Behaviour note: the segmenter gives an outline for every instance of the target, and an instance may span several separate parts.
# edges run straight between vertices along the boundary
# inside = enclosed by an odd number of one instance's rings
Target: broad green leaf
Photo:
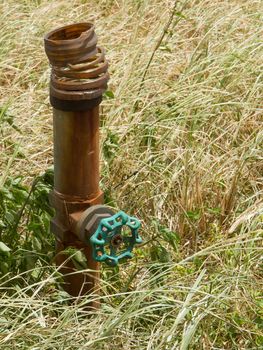
[[[0,242],[0,251],[5,252],[10,252],[11,250],[4,242]]]
[[[114,93],[110,90],[108,90],[105,92],[105,96],[106,96],[111,99],[115,98],[114,97]]]

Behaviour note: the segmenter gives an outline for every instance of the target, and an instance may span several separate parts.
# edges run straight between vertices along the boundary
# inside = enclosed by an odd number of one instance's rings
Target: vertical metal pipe
[[[77,296],[99,289],[99,274],[98,263],[92,259],[91,247],[89,243],[83,242],[76,232],[76,225],[83,219],[82,215],[88,207],[103,203],[103,195],[99,187],[99,105],[102,99],[102,94],[106,90],[109,77],[107,70],[108,65],[103,48],[97,46],[97,37],[92,23],[86,22],[66,26],[53,30],[45,36],[45,50],[52,68],[50,86],[50,101],[53,108],[54,148],[54,190],[50,195],[50,203],[56,209],[56,214],[51,223],[51,229],[56,237],[57,252],[56,263],[61,266],[60,270],[64,275],[64,287],[71,295]],[[86,257],[88,272],[76,271],[73,259],[69,259],[66,249],[73,247],[81,250]],[[91,305],[97,307],[98,303]]]
[[[100,273],[98,263],[92,259],[91,250],[91,246],[84,245],[77,241],[76,240],[69,243],[62,242],[57,240],[56,243],[56,262],[57,266],[60,266],[59,270],[63,275],[63,283],[62,283],[64,290],[68,292],[71,295],[75,297],[92,293],[99,294],[99,283]],[[75,266],[72,260],[69,260],[69,256],[63,252],[70,247],[72,247],[81,250],[86,257],[87,261],[87,269],[90,270],[85,272],[81,271],[77,271]],[[98,299],[90,303],[91,308],[98,308],[100,303]]]
[[[55,109],[53,111],[54,145],[54,187],[57,192],[67,196],[74,196],[83,199],[92,199],[98,196],[100,192],[99,187],[99,107],[97,106],[89,110],[78,112],[68,112]]]
[[[103,201],[99,187],[99,105],[89,110],[76,112],[63,111],[53,108],[53,115],[54,147],[54,191],[63,200],[72,202],[80,202],[91,201],[97,198],[96,204],[102,204]],[[58,266],[63,266],[60,270],[64,275],[64,289],[74,296],[86,294],[94,291],[98,293],[99,283],[99,265],[96,261],[92,259],[92,253],[91,246],[83,243],[78,240],[72,232],[67,232],[67,238],[62,241],[57,240],[57,251],[56,262]],[[73,261],[69,259],[69,255],[62,253],[69,247],[80,249],[85,256],[87,261],[87,268],[91,270],[87,273],[77,273]],[[69,220],[67,213],[58,210],[56,216],[57,220],[65,225],[65,221]],[[81,213],[81,210],[75,214],[77,220]],[[92,307],[98,307],[98,303],[93,303]]]

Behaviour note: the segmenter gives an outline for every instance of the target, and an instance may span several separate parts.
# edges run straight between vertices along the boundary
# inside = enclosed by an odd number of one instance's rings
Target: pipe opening
[[[52,105],[56,108],[62,107],[63,110],[70,110],[70,104],[74,105],[75,101],[82,101],[82,102],[99,99],[107,88],[107,83],[109,79],[108,68],[108,63],[105,57],[105,53],[103,48],[97,46],[97,37],[94,30],[94,26],[91,22],[73,24],[53,30],[45,36],[45,50],[50,62],[52,68],[50,89],[51,101]],[[67,105],[65,106],[60,101],[65,101]],[[83,110],[84,106],[77,107]]]
[[[93,28],[93,24],[86,22],[88,23],[81,23],[69,25],[55,30],[47,34],[46,39],[56,41],[56,40],[63,41],[72,40],[78,38],[85,32]]]

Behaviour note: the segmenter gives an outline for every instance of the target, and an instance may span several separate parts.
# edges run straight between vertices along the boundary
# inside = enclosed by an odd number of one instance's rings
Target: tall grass
[[[262,152],[262,2],[257,0],[211,0],[178,1],[175,12],[173,1],[148,0],[66,1],[2,0],[0,7],[1,24],[0,47],[0,150],[0,191],[1,269],[0,348],[7,349],[159,349],[258,349],[263,348],[262,327],[262,175],[263,171]],[[142,219],[145,244],[137,252],[137,258],[115,270],[104,268],[102,275],[102,296],[92,295],[72,302],[59,286],[59,275],[52,263],[52,239],[47,227],[50,214],[46,194],[51,182],[45,180],[52,162],[52,134],[51,109],[48,102],[49,67],[43,48],[43,34],[60,25],[89,19],[95,22],[101,45],[105,46],[110,63],[111,83],[101,109],[101,183],[107,202]],[[95,316],[82,307],[89,298],[101,298],[102,307]],[[26,264],[28,257],[34,256],[34,264]],[[35,187],[36,178],[41,180]],[[12,233],[17,240],[10,239]]]

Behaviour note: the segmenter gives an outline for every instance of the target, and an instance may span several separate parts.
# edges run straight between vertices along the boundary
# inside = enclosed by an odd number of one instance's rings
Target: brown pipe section
[[[54,109],[53,114],[54,142],[54,187],[57,192],[67,196],[79,197],[81,199],[86,200],[95,198],[100,194],[99,185],[99,107],[97,106],[92,109],[80,112],[67,112]]]
[[[91,247],[83,244],[75,239],[67,243],[56,240],[56,250],[57,254],[56,259],[56,264],[60,267],[59,270],[63,275],[63,281],[62,283],[64,290],[74,297],[76,297],[87,294],[92,293],[99,294],[99,283],[100,273],[98,263],[92,259],[91,252]],[[82,253],[86,256],[87,262],[86,260],[87,268],[91,271],[87,272],[78,272],[74,263],[72,260],[70,260],[68,255],[63,253],[69,247],[75,248],[82,251]],[[98,299],[88,304],[93,308],[98,308],[100,304]]]
[[[80,112],[70,112],[53,109],[54,151],[54,191],[53,196],[60,198],[64,203],[66,210],[59,208],[58,204],[53,205],[56,209],[56,216],[55,220],[63,225],[67,224],[69,230],[64,236],[62,240],[57,238],[57,254],[56,261],[57,265],[64,265],[60,271],[64,274],[64,289],[70,294],[74,296],[82,295],[94,291],[98,291],[99,275],[99,264],[92,259],[92,253],[90,245],[83,244],[75,234],[73,227],[81,215],[83,210],[93,204],[100,204],[103,202],[102,197],[102,193],[99,188],[99,107],[97,106],[92,109]],[[65,264],[68,259],[68,255],[61,252],[70,247],[82,250],[87,260],[87,268],[95,271],[94,272],[84,273],[77,273],[73,262],[69,261]]]
[[[105,58],[104,48],[97,47],[97,39],[92,23],[79,23],[56,29],[45,36],[45,50],[52,68],[50,86],[50,101],[53,108],[54,150],[54,190],[50,195],[50,203],[55,208],[56,214],[51,223],[51,229],[56,237],[56,262],[64,276],[64,288],[69,294],[76,296],[99,291],[99,264],[92,259],[92,252],[88,239],[84,242],[83,237],[79,235],[76,229],[83,220],[83,213],[92,206],[103,203],[103,195],[99,187],[99,104],[102,98],[102,93],[106,90],[109,77],[107,72],[108,64]],[[88,271],[78,271],[66,250],[72,247],[82,251],[86,258]],[[98,303],[92,303],[92,307],[98,307]]]

